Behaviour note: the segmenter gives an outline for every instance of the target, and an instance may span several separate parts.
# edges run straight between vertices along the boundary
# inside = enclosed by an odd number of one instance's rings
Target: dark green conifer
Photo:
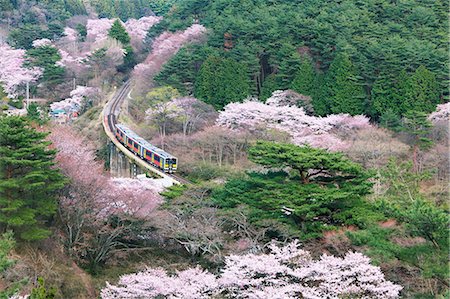
[[[0,117],[0,230],[5,231],[12,228],[22,239],[29,240],[43,239],[50,235],[50,231],[45,227],[45,223],[55,214],[57,206],[55,192],[63,187],[64,179],[58,170],[54,168],[54,160],[55,151],[48,149],[49,142],[45,141],[46,133],[38,132],[30,126],[27,120],[21,117]]]

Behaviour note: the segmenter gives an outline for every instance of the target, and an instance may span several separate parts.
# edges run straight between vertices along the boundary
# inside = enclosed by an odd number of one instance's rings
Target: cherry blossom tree
[[[0,44],[0,82],[2,85],[9,98],[13,98],[19,95],[19,88],[25,84],[37,81],[44,71],[37,67],[27,68],[24,66],[25,60],[25,50],[19,49],[14,49],[5,44]]]
[[[194,24],[185,30],[173,33],[171,32],[165,32],[159,36],[153,41],[152,50],[143,63],[136,65],[133,72],[133,77],[136,85],[139,92],[144,93],[151,85],[153,77],[159,72],[163,64],[167,62],[184,44],[191,42],[195,42],[201,39],[206,34],[206,28],[203,26],[198,24]]]
[[[129,19],[124,23],[125,27],[131,38],[132,39],[143,41],[145,38],[149,29],[153,26],[158,23],[162,20],[162,17],[152,16],[148,16],[138,19]]]
[[[216,114],[214,109],[212,106],[205,103],[204,102],[192,97],[184,97],[180,98],[174,98],[171,102],[176,108],[175,112],[176,112],[177,119],[181,122],[183,135],[185,136],[192,133],[197,127],[203,126],[208,123],[208,120],[215,118]]]
[[[245,130],[256,131],[269,128],[279,130],[287,133],[292,137],[292,142],[299,145],[306,144],[316,147],[324,148],[335,151],[341,151],[349,146],[335,133],[344,131],[348,132],[365,128],[370,128],[369,119],[363,115],[355,116],[351,116],[346,114],[330,115],[326,117],[320,117],[310,116],[306,114],[303,108],[292,105],[290,101],[285,101],[281,99],[279,93],[275,92],[274,98],[269,98],[266,104],[260,102],[254,99],[248,99],[242,103],[229,103],[220,114],[217,120],[217,125],[226,127],[235,130]]]
[[[50,46],[52,45],[52,41],[49,39],[43,38],[45,39],[41,39],[35,40],[32,42],[32,46],[36,48],[46,46]]]
[[[115,20],[113,19],[102,18],[100,19],[89,19],[86,26],[87,32],[87,40],[91,42],[99,42],[105,40],[108,36],[108,32]]]
[[[58,102],[54,102],[50,104],[50,108],[52,111],[57,110],[63,110],[67,112],[78,112],[82,110],[86,104],[87,99],[93,100],[97,98],[99,94],[99,90],[98,88],[82,86],[78,86],[69,93],[71,97]]]
[[[172,298],[214,298],[218,296],[225,298],[272,298],[276,299],[295,298],[341,298],[345,297],[390,299],[399,298],[402,287],[386,280],[379,267],[371,265],[369,258],[360,253],[354,252],[349,252],[342,258],[327,255],[323,255],[318,259],[313,259],[310,253],[299,248],[298,242],[294,241],[280,248],[274,243],[269,245],[270,253],[231,255],[225,258],[225,265],[219,275],[214,275],[198,267],[176,272],[173,276],[162,269],[149,269],[133,274],[123,275],[116,286],[108,284],[101,292],[101,299],[126,298],[156,298],[160,296]]]
[[[449,121],[450,117],[450,102],[446,103],[438,105],[436,111],[430,114],[429,119],[432,123],[436,123],[442,121]]]
[[[140,182],[130,179],[111,179],[104,173],[103,163],[96,158],[94,148],[84,138],[73,131],[69,126],[54,126],[49,137],[50,141],[57,150],[56,161],[63,174],[70,179],[60,197],[59,214],[64,230],[65,247],[69,255],[86,263],[93,269],[105,262],[117,251],[126,251],[121,240],[125,238],[134,238],[130,228],[136,219],[147,219],[151,213],[162,201],[162,197],[157,193],[160,189],[150,182]],[[115,219],[113,224],[111,219]]]

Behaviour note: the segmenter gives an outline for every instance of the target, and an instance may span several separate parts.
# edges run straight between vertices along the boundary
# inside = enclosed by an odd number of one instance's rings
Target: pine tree
[[[343,53],[338,53],[332,63],[326,75],[325,81],[327,90],[327,97],[331,102],[331,113],[348,113],[352,115],[362,114],[364,110],[365,94],[362,86],[357,83],[357,74],[351,61],[347,55]]]
[[[416,70],[414,74],[410,77],[408,89],[405,94],[406,99],[404,105],[406,111],[413,110],[427,112],[431,112],[435,110],[436,106],[439,102],[439,95],[440,97],[439,87],[435,76],[433,72],[429,71],[425,66],[421,65]]]
[[[195,95],[199,98],[219,109],[223,108],[227,104],[231,102],[243,100],[250,95],[250,86],[246,68],[241,64],[231,59],[225,59],[211,55],[202,65],[196,80]]]
[[[403,124],[403,129],[411,138],[411,143],[413,147],[413,163],[414,169],[417,173],[419,171],[418,162],[418,158],[419,150],[426,150],[430,148],[433,144],[432,140],[428,137],[432,124],[428,119],[428,114],[420,111],[413,110],[406,112]]]
[[[108,33],[108,36],[115,39],[119,41],[125,46],[129,44],[130,42],[130,37],[126,30],[119,19],[117,19],[113,24]]]
[[[282,45],[280,52],[280,62],[278,66],[278,71],[276,75],[278,86],[282,89],[288,89],[291,85],[296,73],[299,68],[301,64],[301,58],[299,54],[293,46],[287,43]]]
[[[53,168],[54,151],[47,148],[49,143],[43,140],[47,134],[39,132],[32,128],[26,119],[19,117],[0,117],[0,227],[2,231],[13,229],[23,240],[33,240],[46,238],[51,232],[43,226],[56,211],[57,205],[54,193],[63,186],[64,180],[59,171]]]
[[[300,66],[292,83],[291,88],[297,92],[304,95],[311,96],[313,95],[315,87],[316,74],[311,60],[307,57],[304,57],[301,62]]]

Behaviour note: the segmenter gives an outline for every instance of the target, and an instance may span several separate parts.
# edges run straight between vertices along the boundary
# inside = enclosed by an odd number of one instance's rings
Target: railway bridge
[[[146,162],[122,145],[116,138],[114,133],[119,116],[122,103],[131,91],[131,80],[127,80],[115,93],[112,97],[106,104],[102,112],[102,121],[104,130],[110,141],[110,154],[112,156],[110,167],[112,170],[112,174],[118,176],[126,176],[124,172],[134,177],[140,174],[148,173],[156,178],[164,179],[164,185],[168,186],[175,184],[188,184],[189,182],[176,174],[172,174],[166,173]]]

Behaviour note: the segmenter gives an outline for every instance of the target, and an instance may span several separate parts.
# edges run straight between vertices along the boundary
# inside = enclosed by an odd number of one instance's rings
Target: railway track
[[[117,121],[120,113],[120,107],[123,101],[130,91],[131,89],[131,80],[127,80],[118,90],[112,98],[106,105],[103,111],[103,114],[105,131],[109,131],[110,134],[107,133],[108,137],[117,145],[119,142],[115,137],[114,133],[116,128]],[[142,166],[144,163],[146,168],[158,174],[163,177],[167,177],[171,179],[178,184],[192,184],[189,181],[175,174],[164,173],[159,169],[147,163],[143,160],[136,156],[123,146],[122,147],[118,146],[118,147],[122,152],[127,151],[130,153],[127,155],[132,157]]]

